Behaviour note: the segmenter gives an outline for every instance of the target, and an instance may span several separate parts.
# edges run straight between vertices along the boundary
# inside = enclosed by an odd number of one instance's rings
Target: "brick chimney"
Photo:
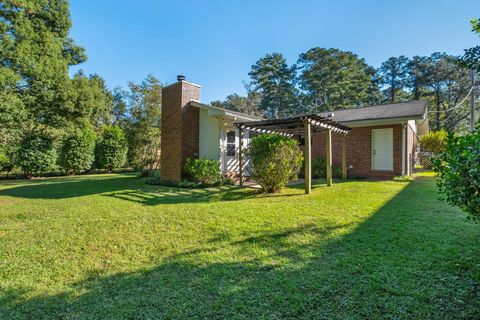
[[[176,182],[182,178],[183,167],[187,158],[198,158],[199,148],[199,109],[188,104],[192,100],[200,101],[200,86],[186,81],[184,75],[178,75],[177,82],[162,88],[162,111],[161,126],[162,130],[161,145],[161,179]]]

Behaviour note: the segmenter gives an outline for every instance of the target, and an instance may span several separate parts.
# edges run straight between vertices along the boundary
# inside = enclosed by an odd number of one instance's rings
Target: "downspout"
[[[405,176],[406,174],[406,127],[405,123],[402,122],[402,162],[402,176]]]

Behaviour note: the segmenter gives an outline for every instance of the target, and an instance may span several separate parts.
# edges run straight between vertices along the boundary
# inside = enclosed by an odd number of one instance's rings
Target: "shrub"
[[[409,182],[413,181],[413,178],[410,176],[406,176],[407,175],[403,176],[395,176],[393,177],[393,181],[398,182]]]
[[[442,130],[434,132],[432,131],[420,137],[420,143],[423,151],[435,153],[437,154],[442,152],[445,150],[448,133],[443,130]]]
[[[13,148],[3,147],[1,148],[0,149],[0,171],[5,171],[7,174],[7,179],[9,174],[14,168],[15,166],[15,154]]]
[[[219,180],[220,176],[220,162],[216,160],[200,159],[192,159],[188,158],[184,166],[184,172],[188,178],[196,182],[206,185],[215,183]]]
[[[342,176],[342,168],[337,166],[333,166],[332,169],[332,176],[335,178],[342,178],[343,174]]]
[[[67,137],[63,144],[60,154],[59,161],[60,166],[69,174],[73,174],[90,169],[94,160],[95,142],[96,138],[94,132],[88,129],[83,129],[81,130],[77,130]]]
[[[312,162],[312,178],[316,179],[321,178],[325,178],[326,176],[326,160],[320,157],[315,159]]]
[[[245,155],[250,158],[251,168],[251,173],[254,178],[259,184],[264,192],[274,193],[279,192],[298,171],[302,163],[302,154],[297,145],[297,141],[279,134],[261,134],[252,139]]]
[[[199,188],[205,188],[218,186],[231,185],[233,184],[231,180],[226,177],[220,177],[218,180],[211,184],[205,184],[189,180],[183,180],[176,182],[155,178],[147,179],[145,182],[150,185],[154,185],[174,187],[182,188],[186,189]]]
[[[123,131],[120,127],[116,126],[105,126],[103,130],[102,138],[100,142],[97,146],[96,157],[97,155],[97,166],[102,169],[106,169],[108,172],[112,172],[113,169],[121,167],[125,163],[128,149],[127,142]]]
[[[34,174],[45,172],[53,169],[57,159],[57,155],[52,138],[39,134],[41,135],[31,135],[26,137],[22,140],[18,154],[18,164],[27,178],[32,176]]]
[[[437,182],[439,189],[445,196],[448,203],[452,205],[457,206],[469,214],[472,219],[478,222],[480,219],[480,127],[474,133],[464,136],[455,136],[449,133],[445,150],[434,163],[434,169],[439,175]]]
[[[312,160],[312,179],[326,178],[326,160],[320,157],[319,157]],[[341,178],[342,176],[342,171],[341,167],[333,166],[332,167],[332,176],[336,178]],[[304,178],[304,170],[305,164],[303,160],[302,165],[301,169],[300,167],[300,172],[299,176],[303,178]]]

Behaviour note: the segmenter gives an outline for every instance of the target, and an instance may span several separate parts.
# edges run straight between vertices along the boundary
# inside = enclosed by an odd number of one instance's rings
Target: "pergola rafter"
[[[307,115],[278,119],[273,119],[236,123],[240,133],[239,162],[240,184],[243,185],[243,153],[242,149],[243,139],[243,131],[245,130],[263,133],[271,133],[275,132],[287,136],[304,135],[305,139],[304,157],[305,159],[305,193],[308,194],[311,192],[311,132],[327,132],[326,153],[326,159],[327,185],[332,186],[332,133],[343,135],[342,144],[342,178],[346,180],[346,172],[347,168],[346,163],[345,135],[352,129],[329,118],[315,114]]]

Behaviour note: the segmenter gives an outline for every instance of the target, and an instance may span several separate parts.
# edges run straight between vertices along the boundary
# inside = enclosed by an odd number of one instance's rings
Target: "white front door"
[[[372,129],[372,169],[375,170],[393,171],[393,128],[387,128],[385,129]]]
[[[238,167],[239,138],[238,129],[234,128],[225,129],[223,145],[224,146],[223,159],[223,166],[224,164],[223,171],[226,172],[237,172],[239,168]]]

